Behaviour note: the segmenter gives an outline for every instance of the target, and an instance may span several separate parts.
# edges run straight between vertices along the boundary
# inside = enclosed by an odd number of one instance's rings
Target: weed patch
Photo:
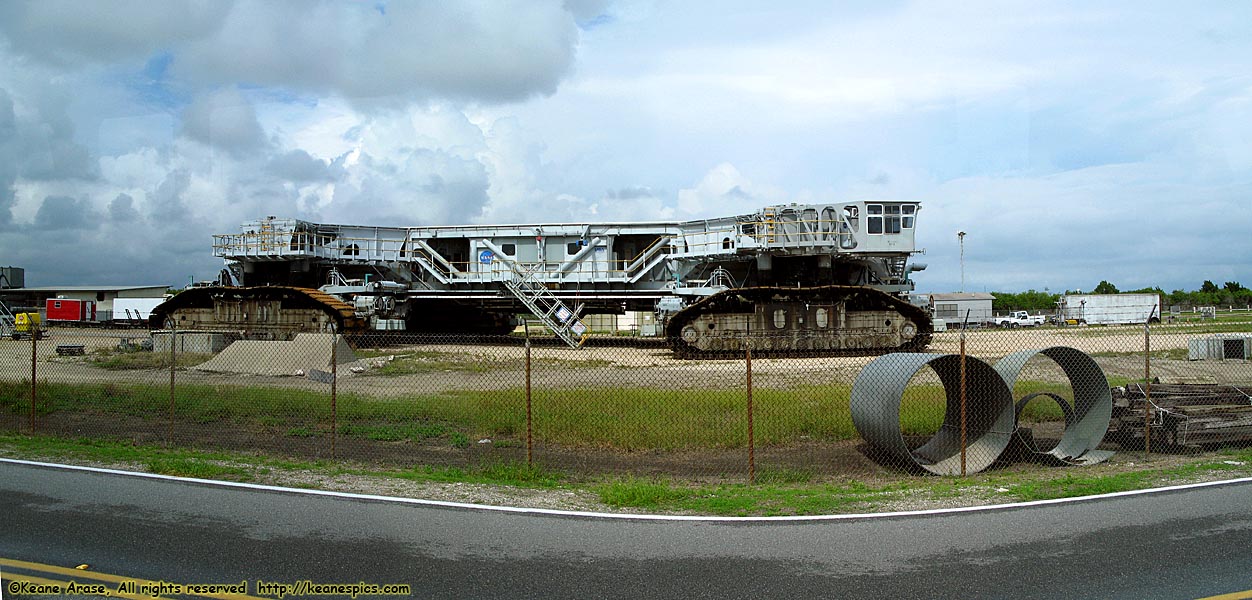
[[[250,481],[254,478],[250,470],[239,467],[222,465],[194,458],[159,457],[150,459],[147,463],[147,470],[154,473],[183,477],[237,481]]]
[[[621,507],[656,509],[670,506],[689,496],[689,492],[665,483],[631,478],[625,480],[608,482],[597,487],[596,491],[601,501],[610,506]]]

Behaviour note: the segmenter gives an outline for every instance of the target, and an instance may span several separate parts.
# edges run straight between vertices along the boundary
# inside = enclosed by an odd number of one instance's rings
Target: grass
[[[368,357],[395,357],[378,368],[370,369],[364,375],[373,376],[393,377],[440,372],[451,372],[481,374],[507,370],[516,371],[524,368],[524,364],[515,356],[492,356],[461,353],[430,351],[407,352],[402,354],[389,354],[376,351],[369,351],[357,354]],[[597,359],[587,360],[573,360],[549,357],[532,358],[532,367],[537,368],[581,369],[606,367],[615,364],[610,361]]]
[[[1176,334],[1244,333],[1252,332],[1252,321],[1242,314],[1234,318],[1220,317],[1216,320],[1208,320],[1190,319],[1173,323],[1151,324],[1151,335]],[[1046,330],[1079,338],[1095,337],[1106,337],[1112,335],[1136,335],[1142,338],[1143,324],[1099,326],[1098,325],[1077,327],[1073,326],[1062,328],[1048,326]]]
[[[148,472],[183,477],[235,481],[250,481],[254,478],[252,472],[248,469],[236,466],[226,466],[207,460],[185,457],[153,457],[145,464]]]
[[[623,480],[607,482],[596,487],[596,491],[603,503],[616,507],[631,507],[638,508],[671,505],[687,500],[690,496],[690,492],[673,485],[657,481],[628,478]]]
[[[741,390],[685,390],[650,388],[591,387],[540,391],[533,393],[533,430],[537,440],[575,448],[596,448],[622,451],[738,448],[747,446],[746,394]],[[526,431],[524,389],[497,391],[458,391],[393,398],[377,398],[348,393],[338,395],[336,420],[342,435],[389,442],[445,439],[453,447],[466,447],[469,439],[486,438],[508,440]],[[190,423],[245,425],[286,432],[289,437],[313,437],[309,424],[331,421],[329,394],[307,390],[217,385],[182,385],[176,388],[173,400],[176,418]],[[764,447],[808,441],[834,441],[858,438],[849,410],[850,384],[823,384],[784,389],[758,389],[754,391],[755,443]],[[120,415],[148,419],[167,419],[171,394],[166,386],[146,384],[77,384],[39,383],[36,410],[45,415],[61,411],[101,415]],[[947,400],[941,385],[909,385],[900,407],[900,423],[904,435],[928,435],[940,429]],[[22,415],[29,411],[29,382],[0,382],[0,410]],[[1033,402],[1041,420],[1059,416],[1048,402]],[[1019,383],[1019,395],[1045,386]]]
[[[756,485],[734,484],[699,486],[673,480],[625,478],[592,486],[602,501],[612,507],[637,509],[646,512],[674,512],[730,516],[808,515],[876,511],[892,507],[895,502],[905,497],[921,500],[975,500],[985,503],[1006,503],[1092,495],[1142,489],[1185,482],[1203,475],[1223,472],[1231,478],[1252,475],[1252,449],[1239,449],[1179,466],[1153,468],[1149,464],[1139,470],[1117,472],[1112,466],[1031,470],[1027,472],[992,471],[964,478],[910,477],[874,484],[857,481],[836,482],[786,481],[795,474],[781,477],[767,472],[758,476]]]
[[[1155,360],[1188,360],[1188,348],[1171,348],[1171,349],[1151,351],[1148,356]],[[1143,358],[1143,351],[1126,351],[1122,352],[1108,351],[1088,353],[1093,357],[1136,357]]]
[[[705,484],[672,479],[627,476],[588,481],[575,480],[560,472],[514,462],[496,462],[473,467],[417,466],[405,469],[378,470],[320,461],[297,461],[253,453],[227,453],[134,444],[126,440],[80,439],[0,434],[0,454],[38,460],[83,460],[184,477],[265,482],[284,471],[329,478],[342,474],[420,482],[479,484],[534,489],[561,489],[590,493],[607,506],[645,512],[665,512],[729,516],[807,515],[873,511],[891,507],[902,498],[1002,503],[1059,498],[1140,489],[1183,482],[1214,473],[1234,477],[1252,475],[1252,448],[1232,449],[1179,465],[1153,467],[1150,461],[1132,470],[1107,464],[1081,468],[1047,468],[1020,470],[993,470],[965,478],[922,477],[901,475],[893,480],[870,482],[854,480],[821,481],[814,475],[801,470],[764,470],[758,474],[757,483]],[[316,484],[303,483],[296,487],[318,488]]]
[[[589,388],[568,390],[545,390],[533,396],[535,435],[546,442],[578,447],[614,448],[623,450],[739,447],[746,443],[745,395],[742,391]],[[415,440],[445,436],[456,430],[468,437],[508,438],[525,431],[524,390],[518,389],[486,392],[462,391],[382,399],[342,393],[338,398],[337,418],[343,434],[384,441]],[[307,390],[225,386],[183,385],[175,389],[173,402],[178,420],[204,424],[219,423],[250,424],[271,429],[287,430],[330,420],[329,395]],[[849,385],[832,385],[787,391],[759,390],[756,394],[758,443],[764,445],[788,443],[801,439],[846,440],[856,435],[847,408]],[[145,384],[79,384],[39,383],[36,410],[43,415],[64,411],[97,415],[119,415],[150,419],[166,419],[171,395],[165,386]],[[0,410],[23,415],[29,410],[30,383],[0,381]],[[916,419],[925,422],[924,409]]]

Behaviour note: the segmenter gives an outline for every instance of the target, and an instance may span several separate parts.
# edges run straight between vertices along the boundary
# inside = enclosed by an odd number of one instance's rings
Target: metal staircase
[[[0,302],[0,336],[11,336],[16,330],[16,317],[5,303]]]
[[[552,293],[535,275],[533,270],[525,269],[510,261],[513,278],[504,281],[506,288],[526,306],[528,310],[572,348],[581,348],[589,333],[587,328],[580,319],[581,305],[572,311]]]

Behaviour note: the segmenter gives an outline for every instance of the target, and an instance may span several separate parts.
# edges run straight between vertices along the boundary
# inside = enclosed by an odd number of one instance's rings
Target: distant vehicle
[[[159,298],[116,298],[113,302],[112,321],[119,325],[146,325],[154,308],[166,300],[165,297]]]
[[[1057,320],[1062,324],[1114,325],[1125,324],[1141,324],[1147,322],[1159,322],[1161,313],[1160,308],[1160,295],[1151,293],[1132,293],[1128,294],[1065,294],[1058,303]]]
[[[12,339],[16,340],[20,340],[30,336],[33,330],[38,339],[44,339],[47,333],[40,328],[41,319],[39,313],[35,312],[23,312],[14,314],[14,323],[11,334]]]
[[[1014,311],[1007,316],[997,318],[996,322],[998,326],[1007,328],[1028,327],[1041,326],[1045,321],[1045,317],[1041,315],[1030,316],[1027,311]]]

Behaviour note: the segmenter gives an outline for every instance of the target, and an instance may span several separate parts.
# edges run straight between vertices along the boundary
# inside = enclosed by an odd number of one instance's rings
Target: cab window
[[[884,230],[883,221],[883,206],[879,204],[866,204],[867,222],[867,234],[882,234]]]

